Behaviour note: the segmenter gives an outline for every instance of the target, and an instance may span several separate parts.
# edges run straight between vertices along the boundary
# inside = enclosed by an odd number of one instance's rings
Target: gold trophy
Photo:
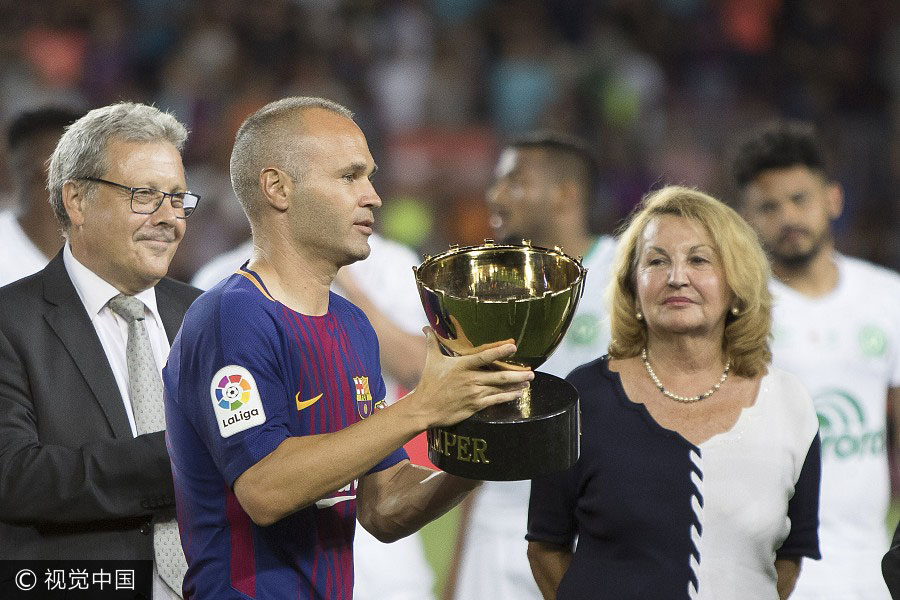
[[[523,240],[522,244],[498,244],[486,239],[481,246],[453,247],[441,254],[427,258],[414,271],[425,313],[445,352],[463,356],[482,344],[513,338],[517,352],[493,368],[538,368],[560,343],[580,300],[587,271],[579,260],[564,254],[560,248],[544,249]],[[439,468],[459,476],[484,480],[522,480],[565,469],[575,463],[579,454],[579,398],[574,387],[559,377],[538,372],[519,400],[489,407],[452,426],[432,428],[427,432],[429,459]]]

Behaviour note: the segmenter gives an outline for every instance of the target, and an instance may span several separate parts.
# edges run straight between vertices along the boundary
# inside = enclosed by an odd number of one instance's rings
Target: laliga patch
[[[264,423],[266,419],[263,407],[255,381],[248,370],[239,366],[231,365],[222,368],[212,377],[210,392],[216,418],[221,436],[224,438]]]

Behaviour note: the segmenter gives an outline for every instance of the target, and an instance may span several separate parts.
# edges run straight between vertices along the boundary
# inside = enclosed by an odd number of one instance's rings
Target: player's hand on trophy
[[[489,406],[518,399],[535,375],[531,370],[498,370],[490,367],[497,361],[512,355],[517,350],[512,340],[505,340],[474,347],[465,356],[445,356],[434,332],[430,327],[425,327],[427,351],[425,366],[416,391],[426,427],[442,426],[454,424]]]

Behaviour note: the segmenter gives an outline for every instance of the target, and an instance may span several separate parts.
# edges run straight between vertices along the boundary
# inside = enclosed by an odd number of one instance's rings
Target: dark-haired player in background
[[[66,127],[85,113],[70,108],[60,107],[43,107],[20,113],[10,121],[7,131],[7,148],[10,176],[14,186],[15,207],[0,212],[0,285],[4,285],[42,269],[64,244],[60,226],[50,205],[47,187],[47,163]]]
[[[828,175],[824,154],[810,124],[776,121],[747,134],[736,146],[732,166],[742,214],[758,233],[775,275],[770,285],[775,301],[773,316],[773,365],[798,375],[814,399],[820,423],[822,465],[819,533],[822,561],[805,561],[791,599],[875,600],[889,597],[878,568],[887,546],[885,520],[890,492],[886,437],[888,404],[892,404],[894,416],[900,418],[900,277],[895,272],[836,252],[830,226],[843,209],[843,188]]]
[[[603,292],[615,251],[615,241],[611,236],[595,234],[589,228],[589,206],[595,200],[596,166],[592,151],[581,139],[556,132],[538,131],[510,140],[501,151],[496,169],[496,178],[486,197],[491,214],[491,225],[498,240],[517,242],[527,239],[537,246],[549,247],[560,246],[570,255],[583,257],[588,272],[583,295],[569,328],[560,345],[539,370],[562,377],[577,367],[605,355],[609,341],[609,326]],[[487,482],[463,503],[460,530],[446,598],[508,600],[541,599],[527,557],[526,531],[530,481]]]

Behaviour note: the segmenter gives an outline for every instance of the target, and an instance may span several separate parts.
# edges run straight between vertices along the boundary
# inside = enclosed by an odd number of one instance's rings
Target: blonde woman
[[[573,469],[532,482],[528,535],[531,567],[545,598],[683,599],[784,599],[791,593],[803,557],[819,559],[817,524],[820,454],[817,419],[809,396],[793,376],[771,367],[768,342],[771,320],[767,261],[752,230],[732,209],[698,190],[671,186],[648,195],[620,236],[617,261],[609,292],[612,339],[609,354],[572,372],[567,379],[580,391],[582,418],[582,455]]]

